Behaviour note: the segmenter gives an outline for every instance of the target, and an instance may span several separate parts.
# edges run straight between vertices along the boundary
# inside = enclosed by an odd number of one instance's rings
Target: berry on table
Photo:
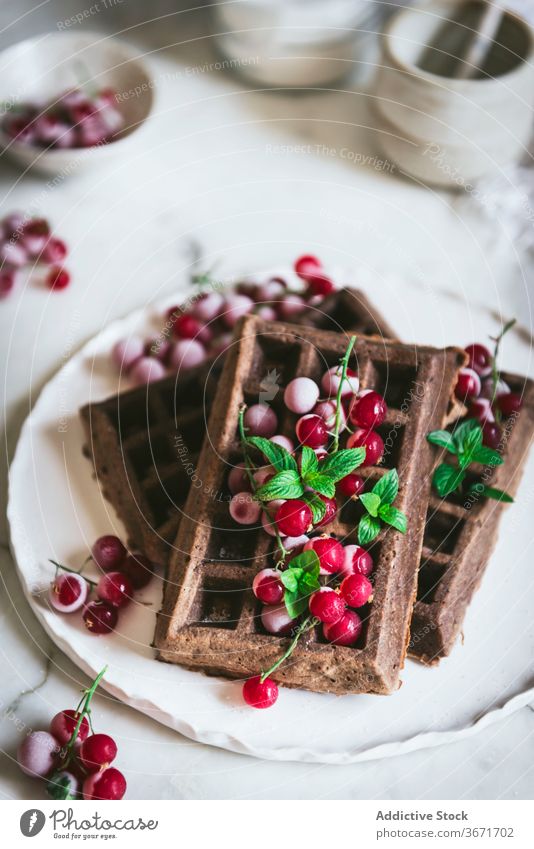
[[[173,324],[173,331],[176,336],[182,339],[193,339],[199,336],[202,327],[201,323],[196,318],[189,314],[185,313],[176,317]]]
[[[255,500],[251,492],[244,491],[235,494],[230,501],[229,510],[231,516],[238,524],[245,525],[253,525],[260,521],[261,507],[258,501]]]
[[[278,687],[275,681],[269,678],[262,681],[260,676],[256,676],[245,681],[242,692],[244,700],[249,706],[259,709],[265,709],[271,707],[276,701],[278,697]]]
[[[322,527],[330,523],[335,517],[337,513],[337,506],[336,502],[334,498],[329,498],[320,494],[319,497],[325,504],[325,513],[323,517],[320,521],[316,523],[316,527]]]
[[[15,269],[5,267],[0,270],[0,298],[7,297],[15,285],[16,275]]]
[[[165,376],[166,372],[164,365],[158,359],[151,357],[143,356],[134,363],[130,372],[130,376],[137,385],[145,385],[159,380]]]
[[[281,636],[289,634],[292,630],[294,625],[294,620],[290,617],[285,605],[266,605],[261,609],[260,617],[262,625],[267,632],[271,634]]]
[[[220,313],[224,305],[224,298],[219,292],[210,292],[202,295],[193,305],[193,315],[202,322],[209,322],[216,318]]]
[[[355,573],[344,578],[341,584],[340,589],[341,595],[349,607],[358,608],[363,606],[371,599],[373,592],[373,586],[366,576],[360,573]]]
[[[480,377],[477,372],[470,368],[465,368],[460,370],[457,383],[455,389],[455,394],[458,399],[462,401],[479,396],[482,389]]]
[[[76,573],[58,574],[50,584],[49,597],[51,605],[55,610],[64,613],[71,613],[77,611],[85,604],[88,594],[89,587],[85,579]]]
[[[292,380],[286,387],[284,394],[284,401],[288,409],[292,412],[299,414],[308,413],[315,405],[319,397],[319,388],[313,380],[307,377],[299,377]]]
[[[100,771],[103,766],[107,766],[115,759],[117,752],[117,746],[113,738],[106,734],[99,733],[88,736],[82,743],[80,747],[78,756],[80,761],[84,768],[90,772]]]
[[[113,571],[105,574],[99,579],[96,589],[96,593],[99,599],[117,608],[123,607],[131,601],[133,594],[133,587],[129,578],[124,573],[117,571]]]
[[[50,237],[44,246],[42,252],[38,258],[45,263],[56,264],[63,262],[67,254],[67,247],[64,241],[58,238]]]
[[[145,352],[145,343],[141,338],[133,336],[126,339],[121,340],[114,345],[111,355],[113,361],[120,370],[124,369],[128,372],[136,362],[144,356]]]
[[[229,294],[226,298],[221,314],[222,321],[230,328],[233,328],[240,318],[252,312],[254,303],[250,297],[242,294]]]
[[[328,432],[324,421],[319,416],[312,414],[307,414],[298,420],[296,424],[296,435],[300,443],[314,449],[324,446],[328,440]]]
[[[294,269],[297,275],[303,280],[307,281],[309,277],[317,274],[322,267],[321,261],[313,255],[302,255],[295,260]]]
[[[337,487],[340,493],[347,497],[356,498],[363,491],[365,483],[363,478],[359,475],[355,473],[350,473],[344,478],[343,478],[338,482]]]
[[[345,602],[335,590],[327,587],[322,587],[311,595],[309,602],[309,609],[311,614],[324,624],[333,624],[341,619],[345,611]]]
[[[170,363],[171,367],[177,370],[187,370],[200,365],[206,360],[206,352],[204,347],[201,342],[195,339],[180,339],[173,347],[170,354]]]
[[[57,755],[60,749],[60,745],[53,735],[43,730],[34,731],[27,735],[18,748],[17,756],[17,760],[22,771],[27,775],[31,776],[44,777],[52,770]]]
[[[342,373],[342,367],[339,365],[330,368],[323,376],[321,382],[322,389],[329,398],[336,398],[341,383]],[[341,390],[341,398],[345,398],[357,393],[359,388],[359,379],[357,374],[352,368],[348,367],[346,371],[346,375]]]
[[[278,420],[276,414],[272,408],[264,403],[260,403],[248,407],[244,415],[244,424],[248,431],[248,435],[269,438],[275,435],[278,427]]]
[[[82,792],[84,800],[120,800],[124,797],[127,787],[127,783],[122,773],[114,767],[111,767],[99,772],[94,773],[86,778],[83,784]]]
[[[52,266],[49,271],[46,277],[46,284],[50,289],[57,290],[62,290],[68,286],[71,278],[69,272],[64,268],[57,266]]]
[[[387,405],[383,397],[378,392],[370,391],[355,400],[350,410],[350,419],[353,424],[365,429],[371,429],[380,425],[384,422],[387,414]]]
[[[137,553],[132,553],[127,556],[121,566],[121,572],[127,576],[135,590],[141,589],[148,585],[154,574],[154,565],[150,559],[144,555]]]
[[[474,343],[465,347],[465,351],[468,355],[469,359],[468,363],[468,367],[476,372],[480,377],[484,377],[490,374],[492,369],[493,356],[487,347],[479,343]]]
[[[499,448],[501,442],[502,434],[500,427],[496,424],[492,422],[487,421],[482,425],[483,443],[484,445],[495,450]]]
[[[279,531],[282,536],[298,537],[304,534],[311,528],[313,516],[311,509],[307,503],[299,499],[289,499],[282,504],[277,511],[275,517],[275,522]]]
[[[522,406],[522,398],[520,394],[512,392],[501,394],[497,396],[495,404],[498,410],[506,417],[516,415],[520,410]]]
[[[326,640],[339,646],[352,646],[358,639],[362,629],[362,623],[358,614],[351,610],[346,610],[338,621],[330,625],[323,624],[323,634]]]
[[[228,488],[231,494],[234,495],[239,492],[247,491],[251,491],[251,485],[249,477],[246,471],[246,464],[242,461],[231,469],[228,476]]]
[[[359,573],[365,576],[370,575],[373,570],[374,566],[373,560],[369,552],[360,546],[351,544],[344,547],[344,561],[342,570],[343,574],[348,575],[355,573]]]
[[[114,629],[118,620],[118,613],[117,608],[101,600],[89,602],[84,609],[82,615],[87,630],[94,635],[99,635],[111,633]]]
[[[114,535],[103,535],[94,542],[91,551],[92,557],[95,563],[102,571],[106,572],[119,569],[127,555],[127,550],[119,538]]]
[[[284,588],[280,578],[280,574],[277,570],[266,568],[258,572],[253,579],[252,589],[255,596],[262,602],[267,605],[277,605],[282,601],[284,594]]]
[[[67,709],[53,716],[50,725],[50,732],[57,741],[62,746],[66,745],[71,739],[80,718],[80,714],[71,709]],[[82,741],[88,736],[90,729],[87,717],[83,716],[77,735],[77,740]]]
[[[384,443],[380,435],[375,431],[371,430],[357,429],[354,433],[350,435],[347,441],[347,448],[365,447],[366,453],[362,466],[369,466],[378,464],[381,460],[384,452]]]
[[[322,573],[332,574],[337,572],[342,568],[344,560],[344,547],[332,537],[326,536],[312,538],[304,545],[303,550],[313,550],[317,555]]]
[[[302,297],[296,294],[288,294],[280,301],[277,308],[282,319],[290,320],[295,316],[300,314],[308,308]]]
[[[294,449],[294,445],[291,439],[281,434],[277,434],[269,439],[270,441],[286,449],[289,453],[293,453]]]
[[[482,397],[478,397],[469,404],[468,411],[469,417],[477,419],[481,424],[487,421],[492,422],[494,421],[494,414],[489,399]]]

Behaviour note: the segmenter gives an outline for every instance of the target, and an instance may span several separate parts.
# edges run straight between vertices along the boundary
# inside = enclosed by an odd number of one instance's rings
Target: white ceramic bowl
[[[523,42],[521,50],[523,59],[498,76],[478,79],[460,79],[442,76],[422,70],[417,64],[422,48],[430,42],[436,30],[458,4],[460,0],[435,0],[420,7],[402,10],[391,19],[383,34],[381,64],[374,86],[374,104],[379,120],[380,143],[388,157],[392,159],[406,172],[420,179],[446,186],[463,185],[499,169],[516,160],[524,149],[531,133],[534,86],[534,37],[528,24],[512,13],[508,13],[508,26],[517,28],[517,51],[520,37]]]
[[[44,149],[12,140],[2,129],[5,106],[0,117],[0,145],[7,154],[24,168],[32,167],[48,174],[70,175],[85,167],[119,155],[147,120],[153,109],[154,99],[154,83],[145,65],[134,48],[123,42],[100,33],[87,31],[82,33],[50,33],[19,42],[0,53],[0,102],[8,106],[20,104],[26,101],[48,101],[67,90],[85,83],[98,88],[113,87],[118,94],[117,107],[124,119],[124,128],[111,143],[87,148],[59,149]]]

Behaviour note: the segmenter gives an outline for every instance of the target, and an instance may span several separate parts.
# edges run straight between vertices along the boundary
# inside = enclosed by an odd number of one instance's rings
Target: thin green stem
[[[500,373],[498,367],[498,359],[501,342],[506,333],[517,323],[515,318],[507,322],[503,327],[500,334],[496,337],[490,337],[495,343],[494,353],[492,363],[492,379],[493,387],[491,403],[493,407],[496,398]]]
[[[85,690],[80,701],[76,712],[79,714],[76,725],[70,739],[65,748],[65,753],[62,764],[62,769],[66,768],[72,759],[74,748],[84,716],[90,715],[90,704],[96,690],[107,669],[107,664],[96,677],[89,688]]]
[[[287,649],[284,653],[267,671],[262,673],[260,677],[261,682],[263,683],[267,677],[280,667],[281,664],[292,654],[298,643],[302,635],[306,632],[310,630],[318,624],[319,620],[309,615],[298,627],[292,640]]]
[[[336,411],[334,431],[333,450],[332,448],[333,453],[337,452],[339,448],[339,437],[341,422],[341,401],[343,386],[346,379],[349,358],[356,342],[356,336],[352,336],[350,340],[346,351],[343,357],[340,361],[341,369],[341,377],[336,398]]]
[[[90,579],[85,576],[81,576],[81,572],[86,564],[87,560],[83,563],[81,568],[78,570],[72,569],[63,565],[52,559],[49,559],[49,562],[53,564],[56,568],[69,573],[72,574],[80,575],[86,582],[92,586],[96,586],[97,582]]]

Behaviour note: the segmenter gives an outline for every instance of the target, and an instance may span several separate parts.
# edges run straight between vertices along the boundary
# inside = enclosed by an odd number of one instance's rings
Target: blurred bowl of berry
[[[154,100],[154,83],[144,63],[135,49],[122,41],[96,33],[53,33],[29,39],[9,47],[0,54],[0,64],[3,70],[0,80],[0,145],[4,152],[24,168],[32,167],[46,173],[67,176],[77,170],[123,153],[128,145],[146,123],[153,110]]]

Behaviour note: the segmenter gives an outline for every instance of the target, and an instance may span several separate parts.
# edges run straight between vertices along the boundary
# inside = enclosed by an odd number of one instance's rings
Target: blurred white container
[[[532,131],[532,105],[534,94],[534,40],[531,28],[518,16],[506,12],[505,24],[518,55],[517,61],[498,76],[464,79],[433,74],[417,66],[425,47],[433,42],[437,31],[464,0],[435,0],[421,7],[400,11],[391,19],[382,36],[382,59],[374,86],[374,106],[379,118],[379,139],[384,152],[406,172],[419,179],[444,186],[463,185],[500,169],[519,158]]]

